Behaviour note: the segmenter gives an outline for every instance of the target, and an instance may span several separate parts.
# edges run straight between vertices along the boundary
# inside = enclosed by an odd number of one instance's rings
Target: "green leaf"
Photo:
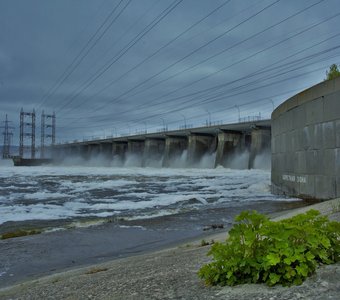
[[[305,256],[307,257],[305,258],[309,261],[313,261],[315,257],[310,251],[308,251]]]
[[[277,265],[280,261],[280,258],[278,254],[274,253],[269,253],[266,257],[268,261],[269,264],[273,266]]]
[[[296,270],[298,274],[304,276],[302,277],[307,277],[308,275],[308,266],[304,264],[302,264],[298,266],[297,265]]]
[[[205,265],[199,270],[198,275],[208,284],[231,285],[254,282],[265,282],[270,285],[279,284],[286,285],[301,284],[306,277],[313,273],[319,262],[330,263],[340,260],[340,223],[334,221],[330,222],[327,217],[321,216],[318,211],[311,210],[304,214],[297,215],[291,218],[277,222],[269,221],[268,218],[254,211],[245,211],[235,218],[237,222],[229,232],[229,239],[223,243],[215,243],[207,255],[212,255],[213,261]]]
[[[280,281],[281,277],[282,276],[274,273],[271,273],[269,276],[269,283],[270,285],[274,285],[278,282]]]

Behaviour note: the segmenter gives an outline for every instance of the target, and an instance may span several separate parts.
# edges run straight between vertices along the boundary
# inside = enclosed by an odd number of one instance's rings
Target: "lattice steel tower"
[[[3,133],[2,133],[4,137],[3,144],[3,152],[2,156],[5,160],[6,159],[10,158],[11,141],[13,136],[13,132],[11,131],[15,128],[11,126],[9,126],[10,121],[9,123],[7,115],[6,113],[6,117],[4,122],[4,126],[1,127],[4,129]]]
[[[24,141],[26,137],[31,138],[31,146],[30,144],[31,152],[31,158],[35,158],[35,112],[34,108],[31,113],[27,112],[24,112],[22,108],[20,114],[20,136],[19,155],[20,157],[24,157],[24,151],[25,147],[24,145]],[[26,121],[27,117],[29,121]]]
[[[43,110],[42,112],[41,119],[41,150],[40,154],[41,158],[44,158],[45,154],[46,145],[45,144],[45,139],[51,139],[51,146],[54,146],[55,142],[56,122],[56,117],[54,111],[52,115],[45,114]],[[50,132],[46,133],[46,131],[47,130]]]

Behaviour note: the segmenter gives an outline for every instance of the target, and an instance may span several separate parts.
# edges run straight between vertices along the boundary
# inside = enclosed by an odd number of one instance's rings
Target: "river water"
[[[185,239],[199,236],[213,224],[223,224],[225,228],[229,227],[235,215],[245,209],[256,209],[261,212],[270,213],[304,205],[302,201],[271,195],[270,190],[270,170],[242,170],[219,168],[214,169],[204,168],[160,168],[65,166],[20,167],[0,164],[0,234],[22,228],[39,228],[43,230],[43,234],[0,241],[0,282],[5,286],[22,280],[54,271],[137,253],[162,247]]]
[[[10,222],[45,221],[60,220],[52,224],[61,224],[65,221],[85,221],[105,218],[131,220],[144,219],[185,213],[195,216],[204,221],[194,222],[193,226],[206,222],[206,211],[239,207],[246,208],[261,204],[274,206],[278,204],[293,200],[271,195],[270,190],[270,172],[262,170],[234,170],[221,168],[213,169],[178,169],[142,168],[75,167],[0,167],[0,225]],[[229,215],[224,215],[227,220]]]

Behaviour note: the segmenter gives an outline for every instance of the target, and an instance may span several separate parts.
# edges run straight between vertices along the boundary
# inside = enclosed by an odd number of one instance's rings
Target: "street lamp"
[[[238,109],[238,122],[240,122],[240,118],[241,120],[240,115],[240,107],[238,105],[234,105],[236,106],[234,107]]]
[[[208,113],[208,126],[211,126],[211,114],[206,108],[206,112]]]
[[[186,117],[181,113],[179,114],[183,117],[184,121],[184,128],[186,129],[187,128]]]
[[[166,128],[165,122],[163,118],[159,118],[162,120],[163,126],[163,130],[164,132],[167,131],[167,126]]]
[[[273,112],[275,108],[274,101],[272,99],[268,99],[271,101],[273,108]]]

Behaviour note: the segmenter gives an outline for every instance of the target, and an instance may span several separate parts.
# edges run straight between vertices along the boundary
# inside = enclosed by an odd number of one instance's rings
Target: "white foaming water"
[[[254,168],[258,169],[269,170],[271,169],[271,155],[270,151],[266,151],[268,152],[264,152],[256,156],[254,163]]]
[[[140,156],[132,154],[127,154],[124,164],[124,167],[128,167],[126,168],[133,167],[141,167],[142,163],[142,160]]]
[[[184,211],[198,210],[209,207],[215,208],[244,203],[254,203],[258,201],[281,201],[286,199],[279,198],[270,194],[270,172],[261,170],[235,170],[222,168],[210,169],[203,168],[177,169],[128,167],[122,168],[110,167],[20,167],[0,166],[0,224],[10,221],[69,219],[83,217],[101,217],[120,216],[130,218],[147,218],[153,216],[169,215]],[[208,158],[201,166],[208,166],[213,161]],[[185,159],[186,152],[178,160]]]

